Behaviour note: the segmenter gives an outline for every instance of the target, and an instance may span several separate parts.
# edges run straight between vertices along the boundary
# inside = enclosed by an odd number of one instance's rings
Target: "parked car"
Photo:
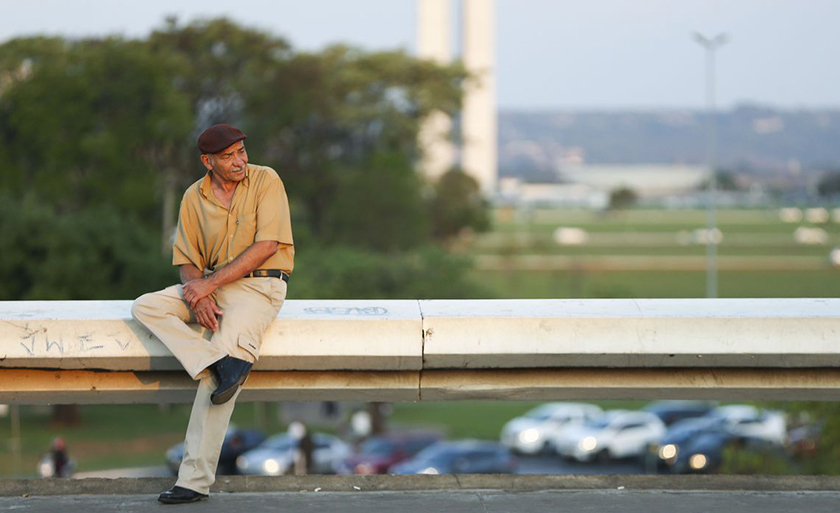
[[[716,407],[716,403],[711,401],[677,400],[663,400],[650,403],[643,408],[643,411],[647,411],[655,414],[668,426],[684,419],[703,416],[707,414]]]
[[[239,428],[233,425],[229,425],[223,443],[216,473],[220,475],[227,475],[236,474],[236,459],[243,453],[257,446],[266,439],[266,435],[261,431],[254,429]],[[166,452],[166,463],[173,475],[177,475],[180,464],[183,458],[184,444],[180,443],[169,448]]]
[[[481,474],[512,473],[516,470],[517,464],[516,460],[505,446],[497,443],[472,440],[438,442],[421,451],[413,458],[391,467],[389,473],[396,474]]]
[[[747,437],[735,434],[726,429],[703,431],[691,438],[683,445],[671,467],[671,471],[677,473],[712,473],[717,471],[723,463],[727,447],[737,448],[736,454],[743,452],[775,454],[783,458],[783,450],[779,445],[764,439]]]
[[[787,433],[785,416],[782,412],[771,410],[761,410],[749,405],[728,405],[716,408],[709,412],[708,416],[722,418],[726,421],[728,429],[735,435],[745,438],[753,438],[766,441],[778,445],[784,445]]]
[[[360,447],[358,452],[341,462],[336,469],[336,473],[347,474],[385,474],[391,466],[415,456],[418,452],[432,444],[441,440],[441,435],[436,433],[393,433],[387,435],[372,437],[364,442]]]
[[[293,472],[297,440],[286,433],[280,433],[269,438],[261,445],[242,454],[236,460],[237,473],[244,475],[284,475]],[[335,436],[322,433],[312,433],[314,447],[312,455],[312,467],[309,473],[316,474],[333,474],[336,464],[351,455],[351,449],[349,445]]]
[[[552,441],[557,452],[563,457],[583,462],[597,459],[602,460],[623,458],[640,456],[648,445],[660,439],[666,431],[664,423],[653,413],[642,411],[613,410],[606,413],[604,417],[578,426],[570,426],[559,431]]]
[[[674,466],[677,462],[679,456],[690,450],[693,441],[704,433],[715,433],[720,432],[724,435],[730,435],[726,425],[725,419],[718,417],[705,416],[684,419],[671,425],[659,441],[649,444],[644,454],[645,469],[669,472],[674,471]]]
[[[534,454],[550,449],[550,439],[558,430],[570,425],[578,425],[602,417],[603,411],[597,406],[583,403],[555,402],[541,405],[506,423],[501,432],[501,443],[515,452],[527,454]]]

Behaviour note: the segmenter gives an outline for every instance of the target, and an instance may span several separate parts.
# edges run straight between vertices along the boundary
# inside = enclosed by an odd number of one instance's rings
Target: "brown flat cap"
[[[242,131],[237,128],[227,124],[218,124],[208,128],[202,132],[198,139],[197,143],[198,147],[202,154],[214,154],[219,152],[239,141],[246,139],[247,137]]]

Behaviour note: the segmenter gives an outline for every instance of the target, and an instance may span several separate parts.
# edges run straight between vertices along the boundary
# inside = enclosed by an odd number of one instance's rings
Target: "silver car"
[[[526,454],[535,454],[550,448],[551,440],[557,431],[568,426],[582,424],[601,417],[603,413],[599,406],[583,403],[561,402],[554,402],[541,405],[529,411],[522,416],[514,418],[504,426],[501,435],[501,443],[515,452]]]
[[[244,475],[268,475],[275,476],[293,473],[297,440],[284,432],[271,437],[255,448],[242,454],[235,460],[238,473]],[[350,446],[335,436],[315,432],[312,436],[314,446],[310,473],[317,474],[326,474],[333,473],[334,466],[352,454]]]
[[[584,462],[596,459],[604,460],[639,456],[650,444],[660,441],[666,430],[664,423],[653,412],[614,410],[607,412],[602,419],[579,425],[569,427],[558,432],[553,439],[554,446],[560,456]]]

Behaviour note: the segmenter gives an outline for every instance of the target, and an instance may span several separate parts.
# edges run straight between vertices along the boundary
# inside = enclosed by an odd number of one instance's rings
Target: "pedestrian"
[[[71,477],[73,466],[67,452],[66,443],[62,437],[57,437],[53,439],[49,456],[47,460],[52,465],[52,477],[63,478]]]
[[[288,201],[283,182],[273,169],[248,163],[244,142],[246,135],[236,127],[220,123],[207,129],[197,139],[206,174],[188,188],[182,199],[173,250],[173,265],[179,266],[181,283],[140,297],[132,305],[132,315],[168,348],[192,378],[199,381],[186,434],[183,457],[175,486],[158,497],[163,503],[187,503],[207,498],[213,483],[222,445],[237,396],[259,354],[262,336],[277,315],[285,299],[289,277],[293,270],[294,250]],[[193,321],[205,328],[198,333],[187,325]]]
[[[298,421],[294,421],[288,427],[288,434],[295,440],[295,444],[292,474],[299,476],[304,476],[309,474],[312,469],[314,447],[314,441],[311,434],[304,423]]]

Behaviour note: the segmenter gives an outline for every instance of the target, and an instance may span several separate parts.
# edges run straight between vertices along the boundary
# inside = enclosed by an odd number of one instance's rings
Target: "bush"
[[[33,195],[18,201],[9,197],[0,199],[0,230],[3,234],[4,251],[0,252],[0,298],[9,300],[26,299],[131,299],[145,292],[171,284],[178,276],[167,257],[162,256],[158,244],[159,236],[150,232],[137,220],[121,214],[111,207],[96,207],[77,213],[63,215],[44,205]]]
[[[289,289],[289,297],[298,299],[457,299],[488,296],[487,291],[466,276],[471,264],[468,259],[453,256],[436,247],[428,247],[417,251],[387,254],[346,247],[317,247],[303,248],[297,247],[296,265]]]

